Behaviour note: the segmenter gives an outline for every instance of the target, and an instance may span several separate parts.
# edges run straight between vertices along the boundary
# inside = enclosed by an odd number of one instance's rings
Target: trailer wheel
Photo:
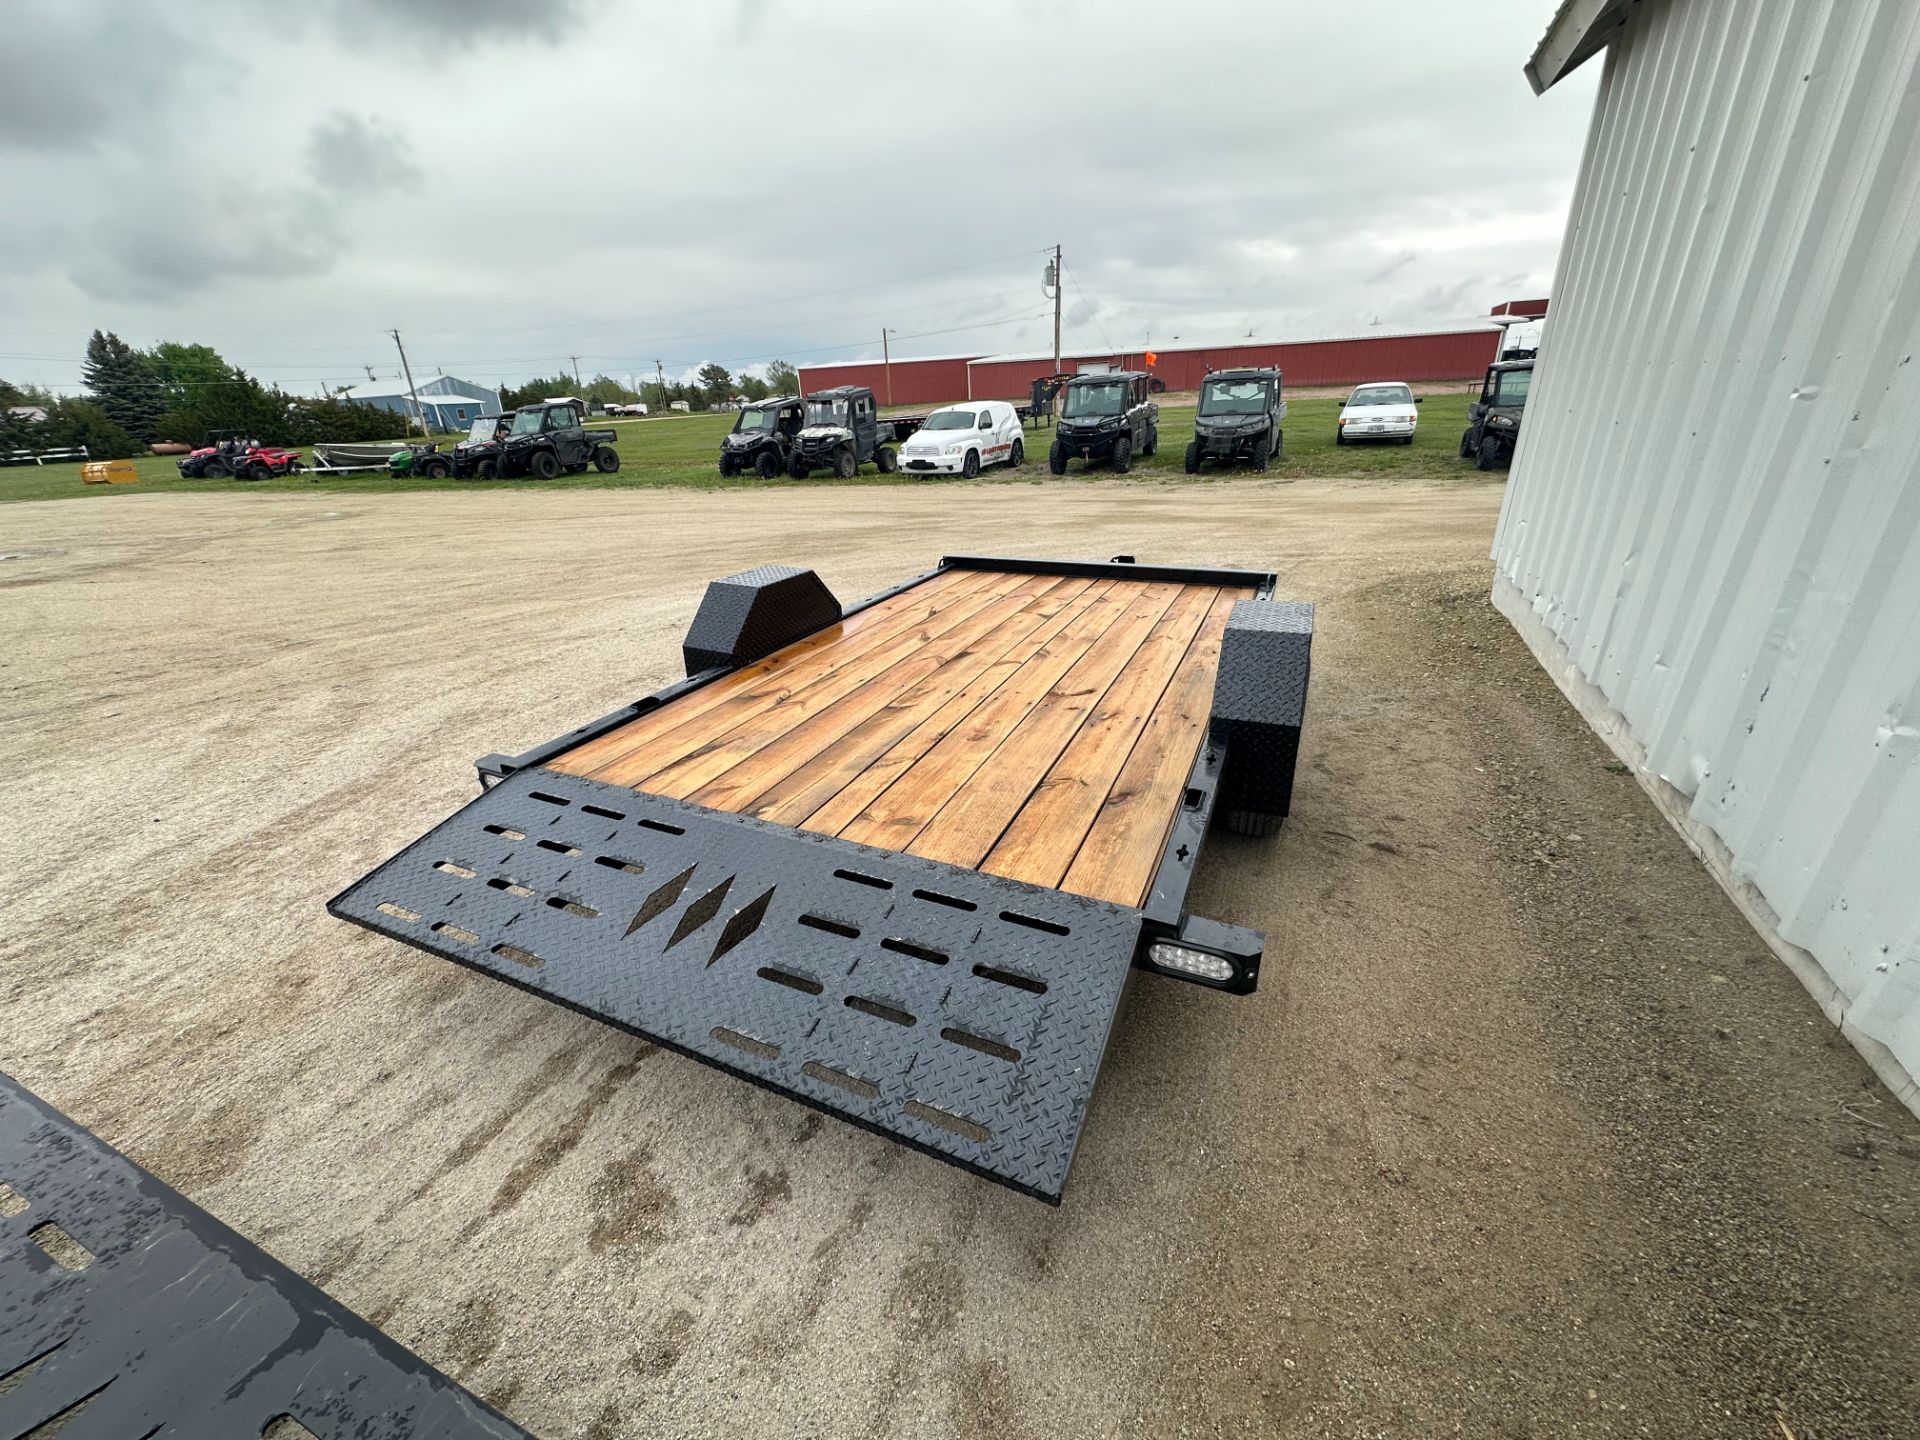
[[[1491,435],[1486,435],[1481,439],[1477,454],[1477,469],[1483,472],[1495,469],[1499,454],[1499,442]]]
[[[1263,472],[1269,468],[1270,449],[1269,440],[1263,435],[1255,442],[1252,454],[1252,461],[1253,467],[1256,471]]]
[[[890,447],[882,446],[876,449],[874,459],[875,466],[881,473],[890,474],[896,472],[898,468],[898,456],[897,451]]]
[[[554,479],[560,474],[561,469],[558,459],[551,450],[537,450],[529,457],[528,466],[529,472],[533,477],[544,481]]]
[[[843,447],[835,453],[833,465],[835,475],[842,480],[853,478],[857,474],[858,464],[854,450],[850,447]]]
[[[1049,469],[1052,474],[1057,476],[1066,473],[1067,461],[1066,451],[1062,443],[1056,439],[1051,445],[1049,453]]]
[[[596,470],[604,475],[618,472],[620,461],[616,450],[606,446],[602,446],[595,449],[592,462]]]
[[[962,472],[963,478],[972,479],[977,477],[980,469],[979,454],[975,448],[967,451],[963,461]]]
[[[1200,454],[1198,442],[1194,440],[1186,448],[1184,458],[1184,472],[1190,475],[1199,473],[1200,467]]]
[[[1130,437],[1123,435],[1116,439],[1113,446],[1111,459],[1112,469],[1117,473],[1127,473],[1132,467],[1132,446]]]
[[[767,480],[774,480],[781,471],[780,458],[771,450],[763,450],[755,461],[755,468],[760,477]]]
[[[1459,458],[1471,458],[1475,452],[1474,430],[1470,427],[1463,432],[1459,447]]]
[[[1025,458],[1023,441],[1017,438],[1012,445],[1009,461],[1009,467],[1015,469],[1021,468],[1024,464]]]

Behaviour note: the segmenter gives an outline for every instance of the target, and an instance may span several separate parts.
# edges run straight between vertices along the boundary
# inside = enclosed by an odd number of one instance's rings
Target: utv
[[[1069,459],[1110,460],[1115,472],[1129,471],[1135,453],[1150,457],[1157,449],[1158,404],[1150,399],[1150,377],[1142,372],[1079,374],[1068,380],[1049,456],[1049,468],[1054,475],[1064,474]]]
[[[1496,363],[1487,369],[1480,397],[1469,406],[1469,424],[1461,439],[1459,453],[1462,458],[1475,458],[1481,472],[1511,464],[1535,360]]]
[[[582,402],[570,400],[537,403],[516,410],[500,444],[494,473],[502,477],[529,475],[539,479],[553,479],[563,472],[582,473],[590,466],[602,473],[613,473],[619,469],[619,456],[611,445],[616,433],[610,430],[584,430]]]
[[[1217,370],[1203,381],[1194,421],[1195,439],[1186,447],[1184,469],[1189,475],[1198,473],[1204,460],[1230,464],[1246,460],[1257,471],[1266,471],[1270,460],[1281,457],[1283,441],[1282,423],[1287,414],[1281,370],[1275,368]]]
[[[722,439],[719,460],[720,474],[728,477],[750,470],[756,471],[763,479],[773,479],[787,470],[794,438],[805,422],[804,406],[798,396],[775,397],[741,406],[734,428]]]
[[[411,475],[435,480],[449,478],[491,478],[496,469],[500,441],[507,432],[511,414],[478,417],[472,422],[468,436],[444,453],[438,442],[412,445],[392,455],[387,462],[390,474],[396,477]]]
[[[804,479],[815,469],[831,469],[840,479],[852,478],[861,464],[872,462],[881,473],[892,473],[898,469],[898,452],[887,443],[895,438],[893,425],[878,422],[874,393],[866,387],[842,386],[806,396],[803,427],[794,435],[789,458],[789,472],[795,479]]]

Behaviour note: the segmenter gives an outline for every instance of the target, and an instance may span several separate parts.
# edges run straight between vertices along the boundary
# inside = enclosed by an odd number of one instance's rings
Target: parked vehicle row
[[[207,436],[207,443],[176,460],[176,466],[183,479],[215,479],[228,478],[255,481],[301,472],[304,464],[300,453],[283,447],[264,445],[257,439],[237,431],[213,431]]]

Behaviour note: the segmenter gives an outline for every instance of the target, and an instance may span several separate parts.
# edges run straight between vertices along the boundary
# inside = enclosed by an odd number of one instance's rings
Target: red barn
[[[880,405],[936,405],[967,398],[967,367],[972,355],[894,360],[890,368],[879,361],[835,362],[798,367],[802,394],[847,385],[871,387]]]

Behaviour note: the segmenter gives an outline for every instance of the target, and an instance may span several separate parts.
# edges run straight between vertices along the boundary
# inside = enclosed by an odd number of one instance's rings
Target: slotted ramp
[[[1058,1204],[1144,921],[1138,910],[541,768],[513,773],[330,902],[334,915],[505,980],[1038,1197]]]

